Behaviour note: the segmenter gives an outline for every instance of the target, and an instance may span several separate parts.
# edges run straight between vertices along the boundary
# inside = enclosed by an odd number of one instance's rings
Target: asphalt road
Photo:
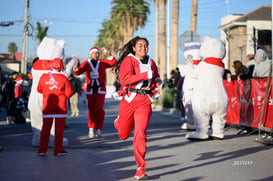
[[[31,146],[31,140],[32,136],[31,127],[29,123],[21,125],[7,125],[2,111],[0,126],[0,145],[4,147],[0,154],[0,181],[92,181],[125,181],[134,180],[136,168],[132,144],[133,138],[133,133],[125,142],[119,139],[116,131],[113,126],[113,122],[117,114],[118,106],[118,102],[107,98],[105,105],[105,109],[106,113],[103,134],[103,138],[96,138],[92,139],[88,138],[87,115],[87,110],[86,105],[81,99],[80,106],[80,116],[76,118],[68,118],[68,128],[65,129],[65,137],[69,139],[70,145],[64,149],[68,152],[68,156],[58,157],[54,156],[51,147],[45,157],[37,157],[37,148]],[[179,114],[173,113],[168,110],[155,109],[148,128],[146,163],[149,180],[176,181],[264,181],[273,181],[273,159],[272,146],[266,146],[254,141],[258,134],[248,136],[236,134],[240,131],[237,127],[231,127],[226,130],[224,140],[193,142],[186,139],[184,135],[188,132],[180,129],[180,125]]]

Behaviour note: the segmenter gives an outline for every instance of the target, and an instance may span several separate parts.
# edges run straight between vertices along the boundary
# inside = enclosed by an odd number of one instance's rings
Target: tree
[[[104,20],[104,22],[102,24],[103,28],[98,31],[100,32],[98,38],[98,39],[95,45],[95,46],[100,47],[105,47],[111,51],[113,55],[114,54],[115,54],[117,50],[121,45],[123,36],[122,38],[119,28],[118,23],[115,22],[118,20],[114,19],[112,20]]]
[[[171,35],[171,46],[170,63],[170,69],[172,70],[176,68],[178,63],[178,31],[179,13],[179,0],[172,0],[172,23],[171,27],[172,31]]]
[[[13,58],[16,52],[17,52],[18,48],[15,42],[10,42],[8,46],[8,51]]]
[[[158,53],[159,47],[159,24],[158,20],[159,16],[159,0],[154,0],[155,6],[155,51],[154,58],[159,68],[159,72],[160,70],[160,66],[159,51]]]
[[[105,20],[102,24],[102,29],[99,30],[99,34],[98,39],[94,45],[100,47],[106,46],[105,47],[110,49],[113,54],[124,44],[128,42],[133,36],[135,30],[139,28],[144,26],[147,19],[149,13],[150,13],[148,1],[146,0],[112,0],[113,6],[111,12],[111,19]]]
[[[139,27],[143,27],[144,26],[147,19],[148,15],[150,12],[149,8],[149,4],[147,0],[125,0],[127,1],[121,0],[113,0],[112,3],[113,5],[111,13],[111,17],[112,19],[116,19],[119,26],[119,30],[122,32],[123,38],[123,44],[128,42],[133,36],[134,31],[138,29]]]
[[[44,37],[47,36],[48,26],[43,27],[40,22],[37,22],[37,36],[36,36],[38,40],[39,44],[40,44]]]
[[[166,1],[168,0],[159,0],[160,6],[160,76],[163,77],[165,76],[163,75],[167,73],[166,58]],[[169,76],[168,74],[167,76]]]

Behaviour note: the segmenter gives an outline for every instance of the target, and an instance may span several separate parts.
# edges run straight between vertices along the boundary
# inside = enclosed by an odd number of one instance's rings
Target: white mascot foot
[[[35,147],[39,147],[40,143],[40,137],[38,136],[33,136],[32,141],[32,146]]]
[[[192,133],[188,133],[185,137],[190,140],[204,140],[208,139],[208,135],[206,134],[201,134],[197,132],[190,132]]]
[[[187,123],[183,123],[181,126],[181,129],[184,130],[194,131],[195,130],[195,126],[193,125],[191,125]]]
[[[68,139],[64,137],[63,140],[63,145],[64,147],[68,147],[69,145],[69,140]],[[54,137],[51,137],[49,143],[49,147],[52,147],[53,149],[54,145]]]
[[[69,140],[68,139],[64,137],[63,140],[63,145],[64,147],[68,147],[69,145]]]
[[[32,146],[35,147],[39,147],[40,143],[40,137],[33,137],[32,142]],[[63,145],[64,147],[68,147],[69,145],[69,140],[67,138],[63,138]],[[50,139],[48,147],[49,146],[50,147],[54,147],[54,139]]]
[[[224,133],[212,133],[212,136],[211,134],[210,139],[215,140],[223,140],[224,138]]]

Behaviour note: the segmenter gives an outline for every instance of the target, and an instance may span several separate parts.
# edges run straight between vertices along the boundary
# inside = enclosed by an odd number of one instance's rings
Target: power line
[[[14,22],[10,21],[11,22],[0,22],[0,26],[6,27],[9,26],[14,25]]]

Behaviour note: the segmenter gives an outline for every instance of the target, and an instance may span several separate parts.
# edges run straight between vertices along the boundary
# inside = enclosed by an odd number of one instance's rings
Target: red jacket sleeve
[[[113,59],[100,59],[100,63],[101,62],[105,63],[107,69],[108,68],[113,67],[114,66],[116,62],[116,58],[114,57],[111,58]]]
[[[88,69],[86,67],[88,63],[88,61],[84,61],[86,62],[81,63],[79,67],[77,68],[79,69],[73,69],[74,74],[76,75],[80,75],[86,71]]]
[[[131,57],[127,56],[123,61],[121,64],[119,74],[120,82],[123,86],[127,86],[138,83],[139,81],[144,80],[148,80],[148,72],[138,73],[136,73],[134,69],[134,65],[133,61]]]

